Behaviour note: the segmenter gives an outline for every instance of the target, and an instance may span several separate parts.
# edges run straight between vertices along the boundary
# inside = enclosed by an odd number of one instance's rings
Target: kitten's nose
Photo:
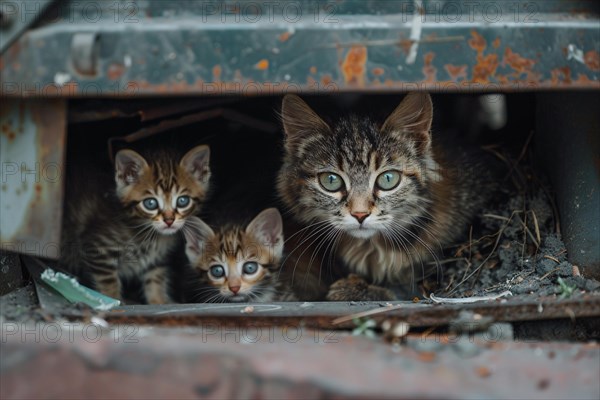
[[[229,286],[229,289],[235,294],[237,294],[240,289],[240,286]]]
[[[362,223],[370,214],[371,213],[365,212],[351,212],[351,214],[358,222],[362,224]]]
[[[165,224],[169,227],[173,224],[174,220],[175,219],[170,218],[166,219],[166,217],[164,220]]]

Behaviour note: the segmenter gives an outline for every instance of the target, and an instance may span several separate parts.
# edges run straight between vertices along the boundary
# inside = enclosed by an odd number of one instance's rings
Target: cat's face
[[[178,231],[184,226],[186,219],[195,213],[205,200],[208,189],[210,173],[209,166],[209,146],[201,145],[192,149],[179,160],[172,159],[166,154],[157,153],[151,160],[147,160],[134,151],[126,149],[118,152],[115,159],[115,179],[117,187],[117,196],[125,207],[129,208],[132,214],[141,221],[140,227],[150,228],[154,231],[166,235],[171,235]]]
[[[281,216],[276,209],[271,208],[263,211],[250,222],[246,228],[237,226],[215,231],[195,216],[184,229],[186,241],[186,254],[192,266],[200,273],[203,293],[206,302],[232,302],[269,301],[275,293],[274,284],[283,252],[283,233]]]
[[[278,178],[278,189],[282,198],[296,218],[306,224],[316,224],[317,229],[328,225],[330,230],[341,231],[358,238],[369,238],[380,232],[395,232],[404,235],[424,212],[424,206],[429,201],[428,185],[435,177],[437,166],[431,155],[430,129],[432,113],[431,101],[428,95],[414,93],[408,95],[381,127],[368,119],[352,116],[344,118],[334,125],[329,126],[297,96],[289,95],[283,99],[282,115],[286,136],[286,153],[283,167]]]

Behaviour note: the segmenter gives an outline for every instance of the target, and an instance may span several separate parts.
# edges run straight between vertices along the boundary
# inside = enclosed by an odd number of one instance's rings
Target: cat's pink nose
[[[351,212],[351,215],[360,223],[362,223],[370,214],[371,213],[365,212]]]
[[[240,286],[230,286],[229,289],[235,294],[237,294],[239,292],[240,288]]]
[[[169,227],[173,224],[174,220],[175,219],[164,219],[165,224]]]

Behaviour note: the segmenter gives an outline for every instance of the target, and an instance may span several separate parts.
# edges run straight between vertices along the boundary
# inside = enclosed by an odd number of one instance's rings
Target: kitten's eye
[[[153,198],[147,198],[142,201],[142,203],[143,207],[150,211],[155,210],[158,208],[158,203],[157,199]]]
[[[319,182],[324,189],[331,192],[336,192],[341,190],[344,185],[344,182],[341,176],[337,174],[329,172],[325,172],[318,175]]]
[[[224,276],[225,274],[225,270],[223,266],[219,265],[215,265],[211,267],[210,267],[209,271],[212,276],[216,278],[220,278]]]
[[[399,184],[401,179],[401,174],[397,171],[392,170],[381,173],[376,180],[376,184],[380,189],[385,190],[391,190],[395,188]]]
[[[188,196],[181,196],[177,198],[177,207],[182,208],[187,207],[190,203],[190,197]]]
[[[258,264],[255,262],[248,262],[244,264],[242,270],[244,274],[251,275],[257,272],[258,268]]]

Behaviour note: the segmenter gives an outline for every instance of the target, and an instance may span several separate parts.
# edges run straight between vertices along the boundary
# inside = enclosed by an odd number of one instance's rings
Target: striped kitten
[[[170,252],[181,242],[177,234],[192,215],[198,212],[204,201],[209,187],[209,146],[201,145],[192,149],[179,160],[163,149],[145,158],[131,149],[121,150],[116,154],[114,179],[115,189],[103,192],[101,180],[94,182],[94,186],[90,186],[90,177],[74,186],[76,194],[71,193],[64,223],[63,243],[70,248],[63,247],[61,263],[77,275],[89,278],[99,291],[113,298],[122,299],[123,281],[135,278],[141,281],[146,301],[151,304],[170,303],[167,277]]]
[[[347,116],[330,126],[296,95],[288,95],[283,99],[282,116],[286,136],[284,164],[278,179],[278,191],[293,218],[309,235],[303,246],[314,247],[305,252],[312,255],[320,248],[335,249],[334,257],[344,269],[338,277],[344,278],[330,287],[326,297],[330,300],[390,300],[396,298],[392,292],[372,285],[392,286],[396,289],[414,281],[415,275],[420,276],[426,262],[436,258],[436,253],[442,246],[450,244],[466,231],[469,221],[485,202],[492,186],[491,173],[472,162],[473,156],[453,143],[451,147],[439,146],[439,138],[434,144],[430,133],[433,111],[430,95],[421,93],[409,93],[381,126],[366,118]],[[292,259],[293,265],[285,265],[286,270],[300,264],[314,276],[319,273],[324,279],[331,274],[319,271],[330,255],[324,254],[313,269],[311,260]],[[369,282],[363,280],[347,273],[358,274]],[[313,284],[321,284],[322,280],[313,279]],[[293,249],[291,254],[306,251]],[[299,289],[310,291],[315,288]]]
[[[279,277],[280,262],[283,254],[283,229],[281,216],[276,208],[268,208],[260,213],[245,227],[238,225],[224,225],[215,232],[208,225],[198,218],[191,219],[189,226],[184,229],[186,241],[186,254],[193,268],[199,271],[201,296],[204,302],[249,302],[294,301],[294,296]]]

